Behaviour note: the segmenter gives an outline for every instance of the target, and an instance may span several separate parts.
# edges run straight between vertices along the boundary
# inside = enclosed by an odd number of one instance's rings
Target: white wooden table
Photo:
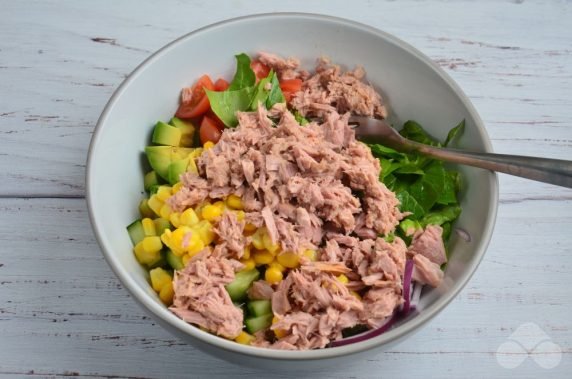
[[[103,260],[90,227],[84,199],[84,173],[87,147],[97,119],[108,98],[128,73],[149,54],[175,38],[194,29],[222,19],[259,12],[300,11],[330,14],[350,18],[388,31],[421,49],[439,64],[461,85],[477,107],[498,152],[572,159],[572,5],[569,1],[533,2],[527,0],[488,2],[406,1],[394,2],[342,0],[323,2],[314,0],[250,2],[245,0],[221,1],[116,1],[110,2],[1,1],[0,11],[0,376],[13,378],[67,376],[152,378],[193,377],[288,377],[289,372],[259,372],[232,365],[206,355],[165,332],[135,304]],[[425,329],[401,344],[368,360],[334,370],[308,373],[312,378],[471,377],[572,377],[572,190],[500,175],[500,205],[495,233],[484,261],[462,294]],[[562,351],[543,354],[531,344],[529,354],[516,344],[502,344],[522,325],[537,325]],[[531,328],[516,338],[525,344],[538,337]],[[508,368],[507,360],[523,358],[529,357],[517,368]],[[500,346],[508,355],[496,355]]]

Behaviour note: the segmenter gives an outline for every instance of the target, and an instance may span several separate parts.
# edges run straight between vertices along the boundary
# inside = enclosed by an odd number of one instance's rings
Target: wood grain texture
[[[0,375],[12,373],[18,378],[30,370],[43,375],[77,373],[86,376],[93,375],[139,377],[178,377],[190,372],[201,378],[209,374],[213,377],[249,377],[262,374],[228,364],[206,355],[185,344],[159,327],[136,305],[114,276],[100,254],[89,227],[84,201],[80,199],[1,199],[0,204],[0,223],[13,226],[8,231],[0,230],[0,242],[7,253],[0,258]],[[572,229],[572,201],[530,200],[501,205],[496,233],[480,268],[464,291],[427,327],[400,345],[369,360],[336,370],[312,373],[312,377],[335,378],[355,377],[374,378],[382,371],[390,378],[406,373],[408,377],[423,378],[431,371],[442,377],[497,377],[559,375],[572,370],[572,329],[570,323],[572,288],[562,283],[568,283],[572,274],[572,256],[569,250],[569,237],[564,239],[560,232]],[[539,368],[530,360],[515,370],[504,369],[496,363],[495,350],[523,322],[535,322],[563,349],[562,363],[551,371]],[[523,239],[524,233],[543,237]],[[287,372],[273,377],[288,377]]]
[[[572,10],[570,1],[398,1],[328,1],[307,0],[254,2],[243,0],[221,1],[129,1],[97,2],[0,0],[0,229],[0,377],[119,377],[142,378],[215,377],[290,377],[289,373],[263,373],[234,366],[206,355],[168,334],[138,308],[105,263],[93,236],[84,203],[84,169],[89,140],[102,107],[127,74],[154,51],[184,33],[222,19],[261,12],[296,11],[323,13],[349,18],[383,29],[414,45],[441,65],[468,94],[485,122],[496,152],[572,159]],[[445,377],[568,377],[572,369],[572,191],[501,175],[500,211],[494,236],[483,263],[467,287],[430,325],[397,347],[350,367],[306,374],[312,378]],[[516,369],[504,369],[496,362],[496,349],[524,322],[536,322],[562,349],[562,361],[555,369],[542,369],[530,359]]]

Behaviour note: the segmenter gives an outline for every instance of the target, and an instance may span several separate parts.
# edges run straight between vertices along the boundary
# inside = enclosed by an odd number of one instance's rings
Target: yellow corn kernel
[[[167,229],[160,235],[161,240],[165,245],[170,247],[171,246],[172,232],[171,230]]]
[[[263,234],[262,239],[263,244],[265,249],[267,250],[271,253],[276,254],[281,246],[277,243],[273,243],[268,233],[267,232]]]
[[[205,245],[204,243],[197,232],[193,231],[191,236],[190,236],[188,245],[186,249],[188,253],[191,257],[195,255],[199,252],[204,249]]]
[[[156,236],[156,230],[155,225],[152,219],[148,218],[145,218],[141,220],[141,221],[145,236]]]
[[[208,150],[213,148],[215,145],[212,141],[208,141],[203,144],[203,146],[204,150]]]
[[[362,299],[360,295],[355,291],[349,291],[351,295],[355,297],[356,299],[361,301]]]
[[[156,236],[148,236],[150,237],[146,237],[141,241],[142,245],[142,249],[147,253],[152,253],[157,252],[161,250],[163,245],[162,244],[160,237]]]
[[[168,220],[170,218],[170,214],[173,212],[171,208],[168,204],[165,204],[161,207],[159,216],[161,217]]]
[[[241,259],[240,262],[245,266],[243,270],[248,271],[254,269],[256,265],[256,263],[253,258],[249,258],[245,259]]]
[[[303,254],[304,256],[309,259],[309,260],[314,262],[318,260],[318,253],[316,250],[308,249],[303,252]]]
[[[195,206],[194,210],[196,215],[198,216],[199,220],[202,220],[202,208],[206,205],[210,203],[206,202],[203,202],[201,203],[200,203],[196,206]]]
[[[189,155],[190,158],[197,158],[201,156],[204,150],[204,148],[198,147],[199,148],[194,148],[192,152]]]
[[[172,303],[174,295],[174,291],[172,282],[168,282],[160,291],[159,293],[159,297],[164,304],[168,306],[170,306]]]
[[[242,221],[245,219],[245,212],[241,210],[237,210],[239,211],[235,211],[236,217],[237,217],[237,221],[241,222]]]
[[[235,338],[235,342],[236,342],[240,344],[249,345],[255,338],[254,336],[243,331]],[[206,143],[205,145],[205,150],[206,148]]]
[[[148,205],[151,209],[156,214],[159,216],[160,216],[160,212],[162,207],[164,203],[155,195],[153,195],[149,198],[148,203]]]
[[[171,275],[167,271],[162,268],[156,268],[149,271],[150,279],[153,289],[157,292],[161,291],[162,288],[169,283],[171,283],[172,279]]]
[[[219,200],[219,201],[214,202],[212,205],[218,207],[223,213],[226,208],[226,206],[224,202]]]
[[[283,266],[289,268],[295,268],[299,266],[300,264],[298,255],[292,252],[283,252],[279,254],[278,254],[276,258],[277,261]]]
[[[247,233],[252,233],[256,231],[257,229],[258,228],[254,225],[250,223],[246,223],[244,228],[244,232]]]
[[[187,168],[187,172],[191,172],[195,174],[198,174],[198,168],[196,164],[195,159],[191,157],[189,160],[189,162]]]
[[[257,265],[262,265],[271,263],[274,259],[274,256],[270,253],[266,251],[262,250],[258,250],[260,251],[256,251],[251,254],[254,260]]]
[[[264,249],[263,236],[265,232],[265,228],[260,228],[256,230],[256,232],[251,236],[252,240],[252,244],[256,249],[260,250]]]
[[[199,223],[199,219],[197,215],[193,209],[189,208],[182,213],[180,217],[180,223],[183,225],[187,226],[191,226],[195,225]]]
[[[205,246],[210,244],[214,241],[215,237],[216,236],[212,225],[209,221],[205,220],[202,220],[197,224],[193,227],[194,229],[199,235]]]
[[[286,267],[285,267],[276,261],[274,261],[269,264],[268,268],[274,268],[278,270],[283,273],[286,269]]]
[[[240,258],[245,259],[246,259],[250,258],[251,252],[250,246],[246,246],[243,251],[242,257]]]
[[[181,214],[177,212],[174,212],[170,214],[169,219],[170,223],[176,228],[178,228],[180,225],[181,227],[181,222],[180,217],[181,219]]]
[[[182,256],[182,262],[185,267],[189,261],[193,257],[189,255],[190,254],[186,254]]]
[[[185,252],[185,250],[182,246],[183,240],[187,233],[192,233],[192,230],[188,227],[183,226],[176,229],[172,233],[170,230],[166,230],[161,237],[162,241],[172,250],[174,254],[178,256],[182,256]]]
[[[143,250],[142,246],[142,242],[139,243],[139,244],[134,247],[134,251],[137,261],[141,264],[150,265],[155,263],[159,260],[161,256],[160,251],[150,252]]]
[[[172,196],[172,188],[168,186],[160,186],[158,189],[156,194],[155,194],[158,198],[164,202]]]
[[[176,182],[178,183],[174,184],[171,190],[171,192],[173,195],[179,191],[183,186],[183,183],[181,182]]]
[[[210,221],[214,221],[218,219],[222,214],[222,210],[218,207],[210,204],[203,207],[201,214],[202,212],[202,218],[205,220]]]
[[[144,251],[142,241],[140,242],[134,246],[133,250],[135,255],[138,262],[142,264],[147,264],[153,261],[153,259],[156,254],[149,254]]]
[[[349,280],[344,274],[339,274],[341,275],[337,276],[337,280],[341,283],[345,285],[346,284],[350,281]]]
[[[241,198],[236,195],[232,194],[227,197],[226,201],[226,205],[230,208],[237,210],[243,210],[243,204]]]
[[[269,267],[265,272],[265,279],[268,283],[273,284],[279,283],[283,278],[283,274],[281,271],[274,267]]]
[[[286,336],[288,334],[286,330],[282,329],[274,329],[274,332],[277,338],[282,338]],[[279,319],[277,316],[274,316],[272,320],[272,324],[278,323]]]

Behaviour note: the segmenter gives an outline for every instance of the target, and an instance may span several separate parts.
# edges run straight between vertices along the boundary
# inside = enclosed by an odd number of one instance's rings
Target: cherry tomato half
[[[287,102],[291,102],[290,101],[295,94],[295,93],[300,91],[302,86],[302,80],[297,78],[293,79],[289,79],[280,81],[280,87],[285,97]]]
[[[253,60],[250,65],[256,76],[258,82],[258,80],[259,80],[267,77],[270,71],[270,68],[264,64],[257,60]]]
[[[200,126],[199,134],[201,142],[204,145],[208,141],[212,141],[213,143],[217,143],[221,136],[222,132],[218,127],[215,121],[208,116],[204,116]]]
[[[228,83],[225,79],[219,78],[214,84],[214,90],[219,92],[224,91],[230,86],[229,81]]]
[[[180,118],[192,118],[197,117],[207,112],[210,108],[210,103],[204,89],[213,90],[215,89],[213,82],[208,75],[203,75],[193,86],[191,89],[183,89],[181,100],[181,103],[175,115]]]

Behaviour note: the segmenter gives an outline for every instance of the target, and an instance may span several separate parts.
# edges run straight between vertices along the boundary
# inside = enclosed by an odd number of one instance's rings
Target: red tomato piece
[[[267,77],[270,71],[270,68],[264,64],[257,60],[253,60],[250,65],[256,76],[257,80],[259,80]]]
[[[298,78],[294,78],[296,79],[289,79],[280,81],[280,87],[283,92],[292,92],[294,93],[300,91],[302,86],[302,80]]]
[[[214,90],[219,92],[224,91],[230,86],[229,82],[221,78],[219,78],[214,84]]]
[[[221,131],[224,130],[225,126],[222,120],[210,109],[205,115],[205,117],[207,117],[216,124],[216,125]]]
[[[217,143],[221,136],[222,132],[218,127],[215,121],[207,116],[204,116],[200,126],[199,134],[201,142],[204,145],[208,141],[212,141],[213,143]]]
[[[208,75],[204,75],[189,89],[184,89],[181,98],[181,103],[175,115],[180,118],[195,118],[207,112],[210,108],[210,103],[204,89],[215,90],[214,84]]]
[[[287,102],[290,102],[293,97],[295,93],[300,91],[302,86],[302,80],[297,78],[293,79],[284,80],[280,81],[280,87],[282,91]]]

